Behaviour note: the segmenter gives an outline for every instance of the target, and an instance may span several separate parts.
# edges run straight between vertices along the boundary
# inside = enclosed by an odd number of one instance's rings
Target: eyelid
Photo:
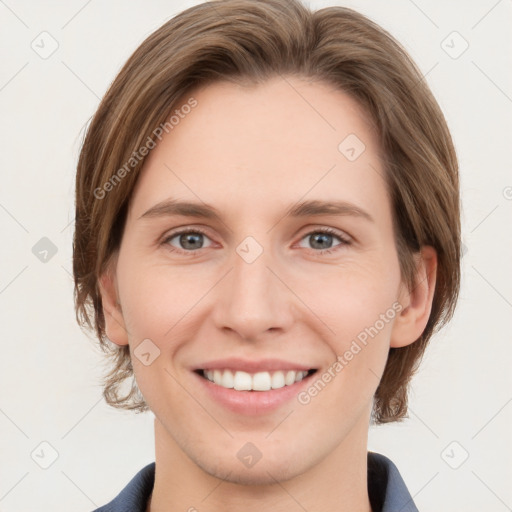
[[[352,245],[354,241],[352,237],[344,232],[337,229],[325,226],[319,227],[315,227],[311,227],[299,237],[298,245],[305,239],[313,234],[322,233],[332,235],[340,240],[339,244],[327,249],[316,249],[304,248],[309,252],[315,255],[326,256],[324,255],[335,253],[345,247]]]
[[[189,225],[175,228],[167,232],[161,237],[160,244],[166,244],[168,240],[182,234],[191,233],[200,233],[206,236],[211,240],[212,238],[204,228],[196,227],[192,225]],[[197,251],[185,251],[188,252],[199,252]]]
[[[346,242],[352,242],[355,240],[347,233],[339,229],[330,227],[331,226],[312,225],[314,226],[308,226],[301,236],[300,239],[302,240],[305,236],[310,235],[316,233],[326,233],[334,235]]]

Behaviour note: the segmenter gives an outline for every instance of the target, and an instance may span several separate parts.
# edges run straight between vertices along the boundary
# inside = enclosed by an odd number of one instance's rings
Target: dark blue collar
[[[368,463],[368,492],[372,509],[373,512],[419,512],[400,474],[398,469],[392,461],[383,455],[373,452],[368,452],[367,465]]]
[[[368,452],[368,492],[373,512],[419,512],[397,468],[391,460],[380,454],[373,452]],[[155,462],[149,464],[139,471],[119,494],[116,498],[106,505],[95,510],[94,512],[146,512],[147,504],[154,486]]]

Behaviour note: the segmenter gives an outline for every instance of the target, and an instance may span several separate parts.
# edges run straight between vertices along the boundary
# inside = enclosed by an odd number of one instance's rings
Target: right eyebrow
[[[188,201],[180,201],[170,198],[156,204],[150,208],[143,214],[138,219],[177,215],[201,218],[200,217],[221,221],[221,215],[215,208],[205,203],[200,203]]]

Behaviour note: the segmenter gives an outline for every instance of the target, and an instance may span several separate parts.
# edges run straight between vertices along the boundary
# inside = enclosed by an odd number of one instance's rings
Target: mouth
[[[287,370],[263,371],[252,373],[226,368],[220,369],[200,369],[194,370],[198,375],[219,387],[239,391],[243,391],[266,392],[291,386],[303,380],[316,373],[317,369],[301,370]]]

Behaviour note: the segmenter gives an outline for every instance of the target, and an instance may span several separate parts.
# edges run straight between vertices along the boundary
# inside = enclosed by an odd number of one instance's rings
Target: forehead
[[[243,86],[229,82],[219,82],[187,92],[174,109],[174,125],[147,157],[132,199],[132,207],[139,216],[146,208],[170,195],[214,203],[237,210],[262,208],[271,201],[275,206],[303,198],[344,199],[370,203],[386,193],[377,133],[371,120],[362,107],[347,94],[326,83],[290,77],[276,77],[260,85]],[[192,101],[194,108],[182,108]]]

